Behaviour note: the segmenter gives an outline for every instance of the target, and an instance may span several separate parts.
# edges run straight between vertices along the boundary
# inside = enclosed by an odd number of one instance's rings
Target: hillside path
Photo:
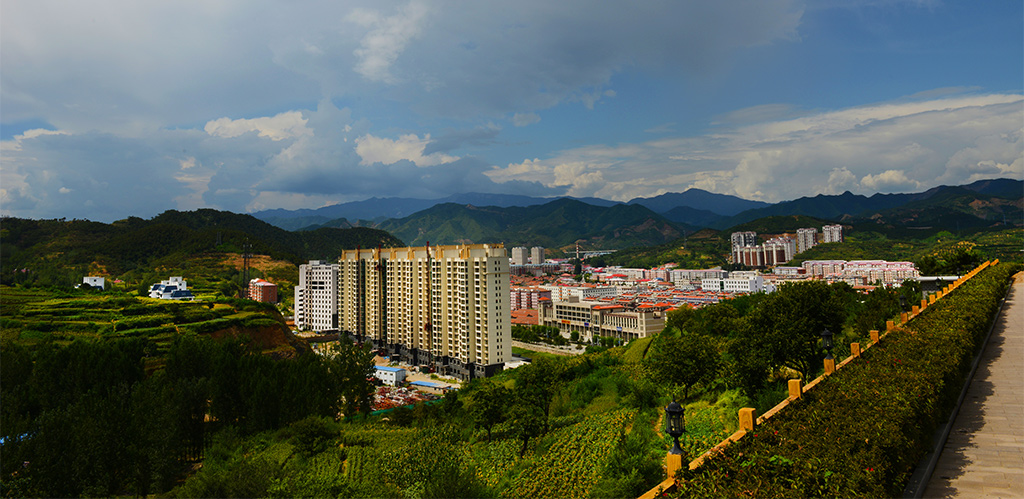
[[[925,498],[1024,498],[1024,273],[1018,273],[1015,278],[1003,309],[981,358],[978,368],[940,456],[935,470],[924,492]]]

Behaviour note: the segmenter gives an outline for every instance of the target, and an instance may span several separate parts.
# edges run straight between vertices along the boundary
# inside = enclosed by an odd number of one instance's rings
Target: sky
[[[641,2],[413,0],[331,1],[212,0],[74,2],[41,0],[0,1],[0,215],[113,221],[133,216],[149,218],[167,210],[221,209],[243,214],[274,208],[313,208],[374,197],[438,198],[469,192],[601,198],[622,201],[694,188],[772,203],[820,194],[914,192],[990,178],[1024,178],[1024,9],[1020,0],[962,1],[898,0],[646,0]]]

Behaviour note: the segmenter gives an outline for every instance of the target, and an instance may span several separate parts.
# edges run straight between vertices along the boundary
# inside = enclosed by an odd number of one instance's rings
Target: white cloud
[[[260,137],[265,137],[275,141],[312,135],[312,130],[306,127],[307,121],[299,111],[289,111],[270,117],[263,117],[251,119],[239,119],[235,120],[225,117],[210,121],[205,125],[204,129],[209,135],[227,138],[236,137],[248,132],[257,132]]]
[[[421,33],[423,21],[427,14],[427,8],[425,4],[415,0],[400,9],[396,15],[386,17],[377,12],[364,9],[356,9],[348,16],[348,20],[371,29],[363,38],[354,53],[360,60],[354,69],[359,73],[371,81],[381,81],[387,83],[397,83],[391,72],[392,67],[407,45]]]
[[[921,183],[908,178],[905,172],[900,170],[888,170],[875,175],[867,175],[862,178],[860,183],[864,187],[873,191],[886,192],[906,192],[921,188]]]
[[[395,140],[379,138],[369,134],[355,139],[356,145],[355,151],[362,159],[360,164],[367,165],[378,163],[389,165],[405,160],[411,162],[420,167],[434,166],[455,161],[460,158],[441,153],[436,153],[427,155],[423,154],[425,148],[431,142],[429,133],[422,139],[413,134],[404,135]]]
[[[827,183],[827,188],[824,193],[833,195],[840,194],[855,186],[857,182],[856,176],[845,167],[834,168],[830,171]]]
[[[611,199],[623,201],[661,191],[680,192],[691,187],[772,202],[825,193],[839,193],[848,189],[857,193],[911,191],[944,183],[955,184],[999,176],[1024,177],[1024,138],[1020,118],[1024,95],[990,94],[898,103],[886,103],[818,113],[781,121],[761,121],[729,129],[715,128],[711,134],[689,137],[669,138],[635,144],[595,145],[560,151],[555,155],[488,171],[487,175],[499,182],[513,180],[534,181],[550,187],[567,186],[611,194]],[[567,179],[565,165],[586,165],[574,171],[602,173],[603,188],[593,185],[594,178],[574,182]],[[637,179],[650,179],[645,187],[637,184]]]
[[[515,113],[512,119],[514,126],[521,127],[540,122],[541,119],[540,116],[535,113]]]

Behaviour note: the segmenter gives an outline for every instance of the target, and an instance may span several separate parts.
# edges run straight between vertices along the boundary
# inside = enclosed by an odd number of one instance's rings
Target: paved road
[[[980,363],[931,478],[924,493],[925,498],[951,497],[956,498],[1024,498],[1024,272],[1017,275],[1001,315],[982,355]]]

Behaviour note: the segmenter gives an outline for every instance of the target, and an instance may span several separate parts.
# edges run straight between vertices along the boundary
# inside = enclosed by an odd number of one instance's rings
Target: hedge
[[[677,477],[677,494],[683,497],[820,497],[827,496],[888,497],[900,496],[918,461],[931,446],[933,433],[948,417],[970,370],[971,362],[996,313],[1013,274],[1021,269],[1019,264],[1002,264],[987,268],[902,327],[894,331],[794,403],[695,470],[683,470]]]

